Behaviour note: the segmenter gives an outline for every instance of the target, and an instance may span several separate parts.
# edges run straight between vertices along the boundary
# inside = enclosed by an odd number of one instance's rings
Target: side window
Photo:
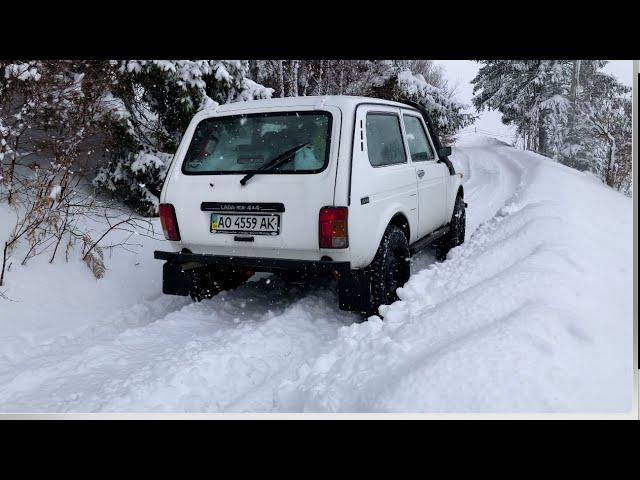
[[[412,161],[422,161],[435,159],[434,153],[429,142],[422,124],[419,118],[409,115],[405,115],[403,116],[406,134]]]
[[[368,113],[366,119],[366,128],[368,155],[371,165],[375,167],[404,163],[406,163],[407,159],[402,138],[400,122],[398,116],[394,114],[374,113]]]

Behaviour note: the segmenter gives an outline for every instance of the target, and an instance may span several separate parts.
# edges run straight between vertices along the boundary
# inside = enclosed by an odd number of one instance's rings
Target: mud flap
[[[371,282],[370,277],[367,272],[360,270],[351,270],[340,275],[338,283],[339,307],[341,310],[362,312],[368,312],[372,311]]]
[[[187,272],[183,272],[181,264],[176,264],[169,262],[165,262],[163,266],[163,275],[162,290],[163,294],[173,295],[188,296],[190,292],[191,284],[191,275]]]

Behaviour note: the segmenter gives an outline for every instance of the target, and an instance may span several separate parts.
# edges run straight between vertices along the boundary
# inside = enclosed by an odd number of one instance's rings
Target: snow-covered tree
[[[45,166],[33,162],[40,158],[44,158],[55,163],[78,167],[75,163],[85,140],[96,131],[100,108],[99,100],[108,88],[111,78],[110,66],[104,62],[58,61],[0,61],[0,178],[0,190],[4,190],[11,204],[17,184],[12,180],[17,167],[29,165],[40,168]]]
[[[492,60],[483,62],[478,74],[472,81],[475,96],[473,102],[478,110],[489,109],[499,110],[503,115],[503,123],[516,125],[518,134],[523,138],[526,148],[548,155],[549,144],[548,131],[548,123],[566,114],[566,92],[563,88],[563,81],[565,77],[565,66],[563,61],[549,60]]]
[[[595,75],[588,91],[585,92],[584,97],[576,106],[584,132],[585,148],[580,151],[584,163],[608,185],[629,194],[631,193],[632,156],[632,105],[631,88],[620,84],[612,76],[602,73]]]
[[[474,104],[478,110],[489,109],[499,110],[503,115],[503,123],[515,125],[525,148],[556,159],[560,162],[581,170],[588,170],[600,175],[604,182],[611,186],[627,191],[626,185],[630,183],[630,169],[623,167],[631,157],[623,154],[618,158],[619,145],[631,145],[629,89],[601,71],[607,62],[603,60],[491,60],[482,62],[478,74],[472,81],[474,85]],[[619,176],[628,175],[625,181]]]
[[[438,132],[443,138],[444,143],[451,143],[453,137],[458,130],[474,122],[475,116],[464,112],[466,106],[452,98],[451,93],[444,88],[437,87],[427,82],[421,73],[414,74],[411,70],[398,68],[391,74],[383,84],[372,88],[370,94],[380,97],[398,101],[411,100],[423,106],[429,113]]]
[[[0,238],[0,287],[5,280],[6,268],[19,243],[26,247],[21,260],[24,266],[32,257],[46,252],[51,263],[59,254],[68,259],[71,254],[80,250],[81,257],[97,278],[105,273],[101,242],[113,229],[138,228],[137,221],[127,214],[112,223],[107,217],[110,206],[97,200],[87,188],[81,188],[87,168],[85,151],[91,138],[99,132],[103,108],[102,100],[114,80],[114,72],[110,63],[102,61],[14,61],[0,62],[0,201],[6,201],[15,215],[5,238]],[[104,215],[105,219],[104,231],[98,232],[87,224]]]
[[[264,87],[248,78],[248,61],[202,60],[130,60],[120,62],[112,62],[117,72],[117,77],[112,89],[104,99],[104,122],[110,159],[98,172],[94,180],[95,185],[111,193],[121,200],[133,206],[142,213],[156,214],[158,199],[171,158],[188,123],[198,110],[225,103],[271,97],[272,90]]]
[[[273,87],[275,96],[310,95],[355,95],[372,96],[393,100],[411,100],[421,104],[431,113],[440,132],[449,140],[451,135],[461,128],[473,122],[474,116],[464,112],[466,107],[453,99],[453,91],[448,86],[441,69],[433,62],[428,60],[254,60],[250,61],[250,72],[259,83]]]

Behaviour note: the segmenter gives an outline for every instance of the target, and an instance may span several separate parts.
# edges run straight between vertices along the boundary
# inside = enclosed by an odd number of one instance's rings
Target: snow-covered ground
[[[166,411],[171,412],[271,411],[304,412],[623,412],[631,410],[632,362],[632,200],[600,184],[594,177],[487,138],[473,138],[454,148],[454,164],[463,172],[468,219],[466,243],[451,251],[446,261],[438,264],[428,250],[413,259],[413,276],[399,294],[402,300],[386,308],[384,322],[375,316],[365,323],[353,323],[359,317],[339,310],[330,282],[315,284],[304,291],[287,290],[277,278],[264,275],[238,289],[195,305],[185,298],[161,296],[161,264],[151,253],[163,243],[142,237],[138,253],[114,252],[106,277],[96,281],[81,260],[48,262],[37,256],[25,267],[13,265],[2,290],[11,300],[0,300],[0,412]],[[1,221],[0,238],[4,238],[9,222]],[[8,217],[6,206],[0,206],[0,220]]]

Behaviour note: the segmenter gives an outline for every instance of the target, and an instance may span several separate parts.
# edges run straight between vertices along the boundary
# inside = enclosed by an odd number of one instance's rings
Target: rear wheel
[[[371,311],[364,314],[368,315],[377,313],[379,305],[388,305],[398,300],[396,290],[407,282],[410,276],[410,253],[407,239],[404,233],[397,226],[389,226],[386,231],[375,257],[368,270],[371,280]]]
[[[230,290],[239,287],[249,278],[244,271],[213,267],[202,267],[194,269],[191,273],[191,282],[190,297],[195,301],[199,302],[205,299],[209,299],[224,290]]]

